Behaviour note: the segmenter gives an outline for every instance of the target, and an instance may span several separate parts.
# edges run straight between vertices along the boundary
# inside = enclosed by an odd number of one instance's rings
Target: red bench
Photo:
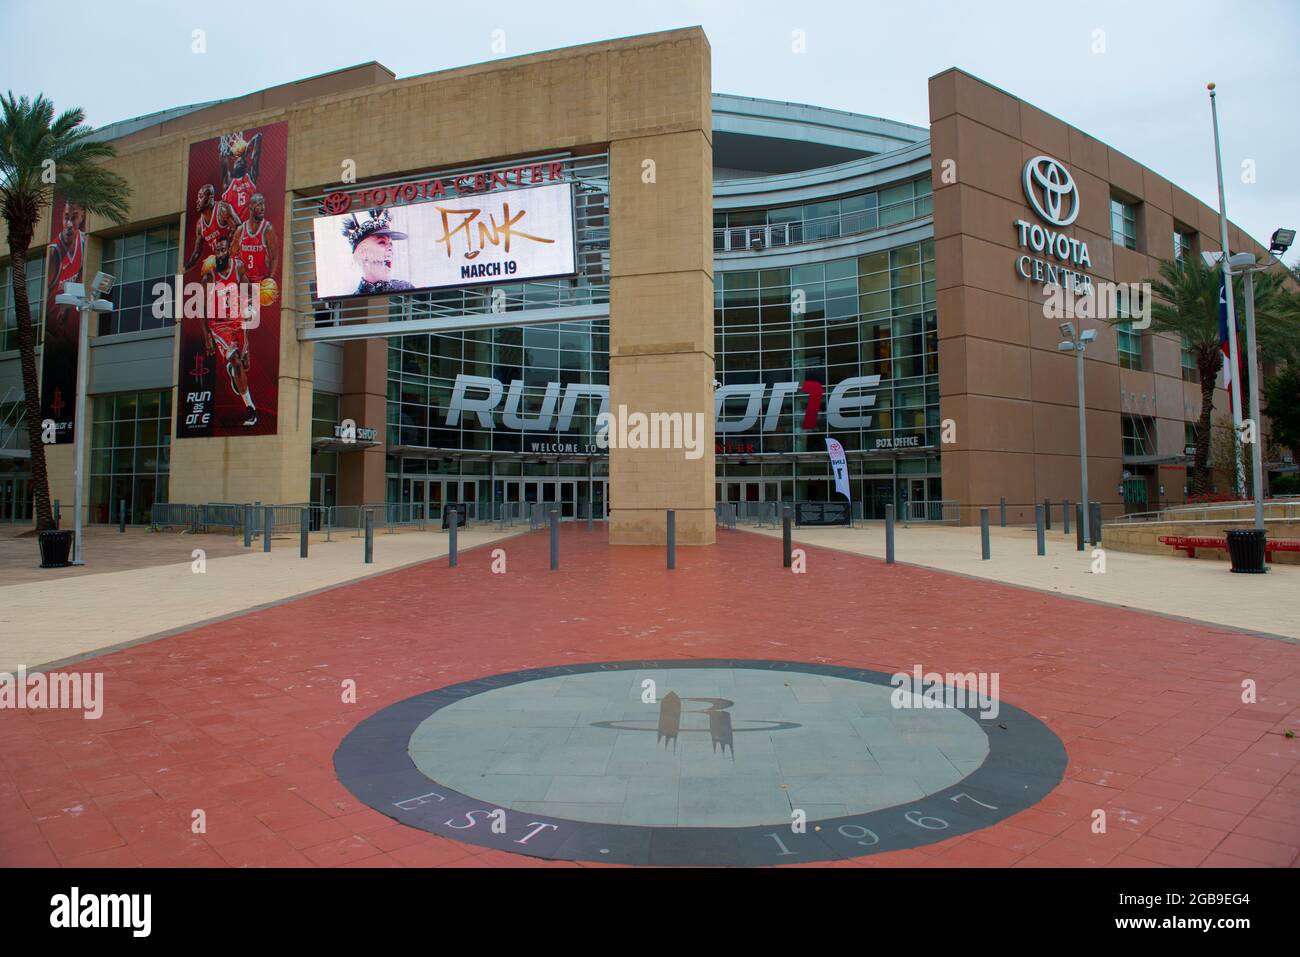
[[[1189,558],[1194,558],[1197,548],[1208,548],[1227,549],[1227,543],[1226,538],[1183,536],[1159,536],[1159,542],[1172,546],[1176,550],[1182,550],[1186,552]],[[1300,541],[1278,540],[1268,540],[1265,545],[1266,561],[1271,561],[1271,553],[1275,551],[1300,552]]]

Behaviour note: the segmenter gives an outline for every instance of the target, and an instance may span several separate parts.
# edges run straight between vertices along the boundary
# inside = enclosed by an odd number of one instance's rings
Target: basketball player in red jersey
[[[237,229],[231,242],[232,253],[241,264],[246,282],[259,283],[273,276],[278,266],[279,249],[275,229],[265,217],[265,200],[261,193],[254,193],[249,200],[249,215],[246,221]]]
[[[205,255],[215,254],[215,244],[218,237],[225,236],[229,237],[240,225],[240,221],[227,202],[216,200],[215,189],[211,184],[205,184],[200,187],[196,199],[195,243],[191,254],[185,263],[184,268],[187,272]]]
[[[243,399],[247,413],[243,426],[257,425],[258,417],[248,384],[249,353],[244,329],[245,317],[241,297],[241,285],[245,280],[242,263],[231,256],[231,246],[229,238],[222,236],[215,241],[215,254],[210,268],[205,269],[204,277],[211,287],[207,298],[209,317],[203,326],[206,349],[209,354],[219,351],[225,362],[233,391]]]
[[[85,249],[85,210],[71,203],[66,203],[63,210],[62,225],[57,242],[50,245],[47,257],[46,273],[52,278],[47,290],[47,302],[53,304],[53,297],[62,292],[64,282],[80,282]],[[75,313],[74,307],[54,305],[53,310],[66,310]]]
[[[250,198],[257,190],[256,185],[260,168],[261,133],[255,134],[250,141],[245,141],[242,132],[222,136],[219,147],[222,159],[223,192],[222,199],[232,208],[241,223],[248,218]]]

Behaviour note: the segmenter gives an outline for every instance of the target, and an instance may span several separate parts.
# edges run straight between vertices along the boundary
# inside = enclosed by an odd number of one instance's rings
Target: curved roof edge
[[[805,104],[718,93],[712,93],[713,131],[745,135],[770,136],[849,149],[875,154],[927,139],[929,129],[879,117]]]
[[[802,171],[738,179],[716,180],[713,185],[714,210],[740,209],[811,201],[862,191],[929,174],[931,167],[929,136],[923,140],[889,152],[831,166]]]

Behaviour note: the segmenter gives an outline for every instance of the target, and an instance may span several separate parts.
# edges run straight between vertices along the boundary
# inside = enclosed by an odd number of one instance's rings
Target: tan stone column
[[[616,544],[660,543],[666,539],[666,509],[676,510],[677,541],[683,544],[714,544],[714,350],[711,221],[712,145],[702,130],[626,139],[611,144],[612,258],[610,344],[610,413],[700,413],[702,455],[688,459],[686,449],[610,448],[610,542]]]

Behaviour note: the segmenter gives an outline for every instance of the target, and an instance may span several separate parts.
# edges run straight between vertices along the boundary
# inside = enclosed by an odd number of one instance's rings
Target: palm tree
[[[1198,255],[1159,263],[1159,278],[1148,279],[1153,295],[1151,306],[1151,333],[1176,333],[1194,357],[1200,380],[1201,407],[1197,425],[1191,492],[1204,495],[1210,488],[1209,456],[1214,393],[1223,355],[1220,349],[1218,308],[1220,269],[1208,266]],[[1260,364],[1294,358],[1300,351],[1300,321],[1289,307],[1290,294],[1283,288],[1281,275],[1273,273],[1256,274],[1254,295],[1258,360]],[[1236,315],[1243,315],[1243,283],[1234,280]],[[1130,321],[1122,318],[1111,320],[1114,325]],[[1243,336],[1239,344],[1246,349]]]
[[[18,335],[36,517],[38,530],[54,529],[44,449],[41,439],[41,420],[35,352],[36,340],[27,293],[26,259],[42,212],[52,204],[55,191],[88,212],[104,216],[118,224],[126,222],[130,191],[124,179],[98,164],[117,155],[114,146],[93,140],[82,109],[67,110],[56,117],[53,104],[43,96],[17,98],[11,92],[0,98],[0,211],[6,224],[12,276],[12,291]]]

